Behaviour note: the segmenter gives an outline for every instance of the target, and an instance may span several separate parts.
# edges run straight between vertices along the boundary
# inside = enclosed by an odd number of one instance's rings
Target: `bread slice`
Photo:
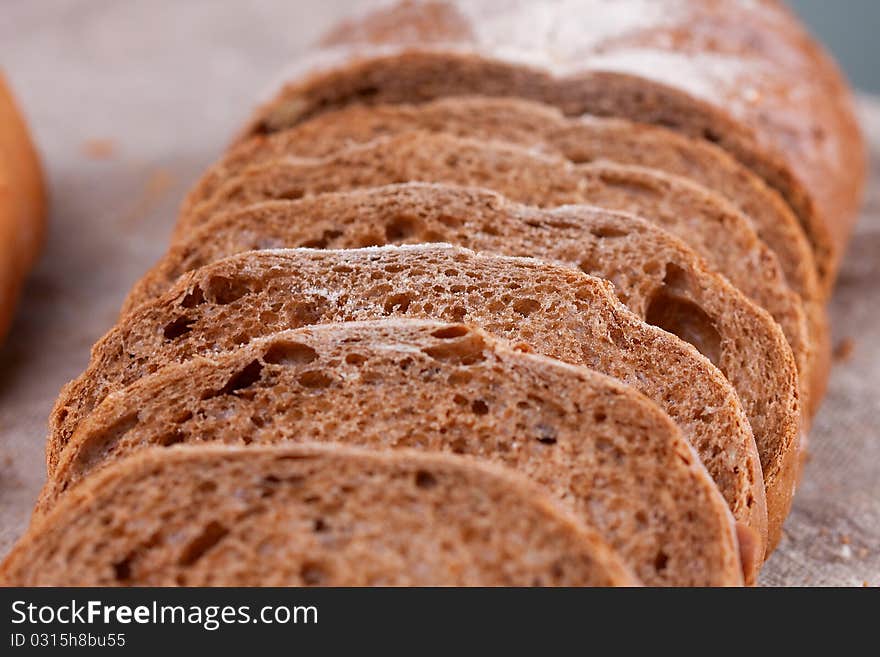
[[[776,256],[758,239],[747,218],[717,196],[685,180],[637,167],[597,164],[574,165],[560,158],[545,157],[512,145],[485,142],[422,132],[413,132],[380,139],[321,160],[285,158],[249,168],[200,202],[198,188],[191,197],[191,212],[181,216],[175,242],[219,212],[270,199],[298,198],[328,191],[339,191],[412,180],[483,186],[499,192],[516,201],[546,207],[585,202],[612,209],[632,212],[660,225],[681,238],[780,323],[794,353],[803,383],[803,396],[808,397],[812,354],[802,302],[786,284]]]
[[[247,133],[278,131],[315,115],[351,104],[418,103],[442,97],[471,94],[524,97],[557,106],[567,115],[595,114],[659,125],[718,144],[780,191],[798,215],[813,246],[823,286],[828,294],[847,240],[856,219],[866,168],[865,152],[849,89],[834,63],[779,2],[742,3],[735,0],[700,2],[621,0],[610,5],[603,0],[580,0],[576,3],[528,2],[513,0],[420,0],[388,4],[363,18],[343,23],[323,40],[325,47],[284,76],[286,85],[258,111]]]
[[[598,531],[646,585],[708,585],[738,582],[739,556],[730,552],[733,517],[697,456],[668,417],[650,400],[612,378],[541,356],[518,352],[480,330],[461,325],[387,318],[373,322],[329,324],[273,334],[230,352],[171,365],[106,398],[78,429],[41,501],[50,508],[59,493],[102,469],[152,446],[203,444],[207,442],[256,445],[279,442],[336,442],[382,450],[407,448],[464,455],[517,470],[545,487],[578,519]]]
[[[777,256],[786,282],[801,298],[807,322],[807,342],[814,348],[827,344],[823,334],[828,331],[823,291],[819,284],[812,249],[797,218],[781,196],[754,173],[714,144],[685,136],[663,128],[623,120],[592,117],[566,118],[557,108],[521,99],[466,96],[446,98],[418,105],[405,104],[369,106],[357,105],[320,115],[296,127],[268,135],[257,135],[236,145],[208,173],[192,197],[205,197],[245,167],[288,155],[326,157],[345,147],[415,129],[486,140],[501,140],[563,157],[575,163],[604,162],[641,166],[687,178],[724,197],[752,220],[756,234]],[[829,370],[816,364],[817,353],[810,363],[801,363],[805,382],[811,371],[813,380],[809,385],[810,417],[823,394]]]
[[[267,247],[352,248],[368,243],[416,243],[442,240],[478,251],[564,262],[614,283],[616,295],[641,319],[679,336],[709,358],[732,382],[749,417],[766,474],[772,480],[777,474],[772,459],[782,435],[789,445],[797,445],[797,382],[794,362],[783,335],[772,319],[748,300],[721,277],[709,272],[687,247],[661,229],[639,218],[582,206],[569,206],[550,211],[519,205],[487,190],[420,183],[410,183],[343,193],[329,193],[293,201],[266,202],[216,216],[186,239],[175,244],[159,264],[135,287],[126,307],[131,309],[170,288],[179,275],[226,256]]]
[[[669,333],[643,323],[616,299],[609,283],[572,269],[531,259],[486,255],[447,245],[422,245],[348,250],[271,250],[245,253],[222,260],[185,275],[166,294],[132,312],[94,346],[88,370],[64,389],[50,418],[49,471],[53,474],[60,454],[78,425],[105,396],[168,364],[230,349],[277,331],[321,323],[395,317],[407,317],[469,323],[551,357],[592,368],[630,383],[666,410],[699,453],[739,522],[764,537],[764,496],[753,436],[735,391],[719,371],[692,347]]]
[[[484,586],[635,586],[638,582],[596,531],[575,522],[526,479],[503,470],[454,457],[407,452],[381,453],[329,445],[246,447],[213,446],[150,450],[111,466],[66,497],[48,517],[32,526],[0,567],[0,583],[17,586],[426,586],[449,585]]]

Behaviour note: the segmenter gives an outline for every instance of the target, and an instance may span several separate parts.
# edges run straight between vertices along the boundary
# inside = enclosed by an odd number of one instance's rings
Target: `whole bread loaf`
[[[25,120],[0,70],[0,340],[4,337],[10,325],[24,279],[40,253],[44,239],[46,207],[46,192],[39,157],[31,140]]]
[[[634,586],[638,582],[596,532],[574,521],[528,481],[504,470],[453,457],[418,453],[381,453],[329,445],[278,445],[267,447],[206,446],[148,451],[104,470],[68,496],[46,518],[32,526],[0,567],[0,583],[9,586],[443,586]]]
[[[749,425],[734,389],[717,369],[693,348],[669,333],[643,323],[615,298],[610,284],[573,269],[536,260],[481,254],[448,245],[420,245],[349,250],[270,250],[244,253],[210,264],[182,277],[167,293],[127,315],[95,345],[87,371],[63,390],[51,417],[47,452],[51,474],[76,427],[107,395],[168,364],[231,349],[276,331],[321,323],[395,317],[407,317],[471,323],[514,343],[573,364],[582,364],[631,384],[666,410],[699,453],[739,522],[764,537],[765,502],[758,457]]]
[[[734,0],[620,0],[610,3],[603,0],[417,0],[397,3],[380,2],[377,9],[341,24],[323,39],[323,48],[286,75],[284,87],[258,111],[244,135],[277,131],[322,112],[355,103],[423,102],[450,95],[516,96],[555,105],[568,115],[596,114],[656,124],[717,143],[783,194],[800,219],[814,248],[821,284],[830,291],[842,252],[856,218],[867,162],[849,90],[834,63],[781,3],[770,0],[745,3]]]
[[[798,453],[797,373],[787,343],[772,318],[753,305],[721,277],[713,274],[678,240],[644,220],[584,206],[566,206],[550,212],[516,204],[486,190],[429,184],[410,183],[343,193],[329,193],[293,201],[266,202],[216,216],[186,239],[175,244],[159,264],[135,287],[127,305],[130,309],[170,288],[179,276],[200,266],[237,253],[264,248],[297,247],[348,248],[377,243],[449,242],[478,251],[536,258],[566,263],[612,282],[617,296],[641,319],[672,333],[693,345],[719,367],[737,391],[751,423],[766,479],[773,482],[780,466]]]
[[[646,585],[708,585],[738,582],[739,557],[730,553],[732,518],[725,502],[699,460],[670,419],[651,401],[614,379],[544,357],[517,352],[479,330],[460,325],[393,319],[323,325],[269,335],[231,352],[170,365],[110,396],[79,426],[43,496],[44,507],[50,508],[60,492],[148,447],[219,442],[243,445],[309,441],[343,443],[381,450],[407,448],[464,455],[516,469],[544,487],[586,525],[595,528]]]
[[[249,168],[209,195],[198,184],[175,232],[178,240],[217,213],[267,199],[295,199],[326,192],[416,180],[488,187],[520,202],[546,207],[585,202],[616,210],[632,212],[653,221],[679,236],[778,321],[794,351],[807,395],[813,355],[801,299],[787,286],[775,255],[758,238],[747,219],[717,196],[685,180],[638,167],[597,164],[574,165],[560,158],[543,157],[520,147],[415,131],[382,139],[318,160],[285,158]]]

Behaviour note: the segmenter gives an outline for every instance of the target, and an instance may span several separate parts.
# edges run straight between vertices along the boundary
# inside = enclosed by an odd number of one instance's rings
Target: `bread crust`
[[[0,70],[0,339],[9,329],[24,279],[38,256],[44,240],[46,205],[44,182],[38,155],[32,142],[25,120]]]
[[[719,144],[783,195],[799,218],[813,247],[822,289],[829,295],[841,254],[857,216],[866,169],[865,149],[846,84],[833,61],[781,4],[770,0],[746,4],[726,0],[647,3],[635,0],[614,3],[614,11],[597,0],[527,3],[520,0],[431,1],[381,5],[376,11],[340,24],[323,39],[324,50],[300,64],[281,91],[257,112],[243,135],[279,130],[321,112],[353,103],[421,102],[449,95],[475,94],[524,97],[555,105],[569,115],[597,114],[662,125]]]

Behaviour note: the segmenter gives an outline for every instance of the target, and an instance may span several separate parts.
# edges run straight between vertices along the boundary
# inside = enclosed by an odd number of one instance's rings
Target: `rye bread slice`
[[[330,445],[280,445],[248,448],[205,445],[167,450],[151,449],[104,470],[66,497],[49,516],[33,525],[0,567],[0,583],[19,586],[227,586],[510,585],[633,586],[637,581],[596,531],[574,521],[532,483],[505,470],[454,457],[410,452],[382,453]]]
[[[615,379],[541,356],[519,352],[479,330],[462,325],[400,319],[322,325],[274,334],[230,352],[170,365],[106,398],[78,428],[41,500],[50,509],[58,495],[105,468],[152,446],[217,442],[254,445],[279,442],[333,442],[382,450],[406,448],[463,455],[516,470],[544,487],[584,524],[596,529],[640,579],[647,585],[708,585],[733,583],[740,579],[738,554],[730,555],[732,518],[725,502],[697,456],[668,417],[653,402]]]
[[[343,23],[324,38],[324,47],[283,76],[286,83],[275,97],[258,110],[246,134],[279,130],[318,114],[355,103],[419,103],[446,96],[471,94],[524,97],[554,105],[570,116],[589,114],[621,117],[662,126],[718,144],[780,191],[796,212],[813,246],[823,287],[829,294],[840,258],[857,216],[866,169],[866,156],[849,89],[834,62],[778,2],[642,0],[554,2],[523,2],[519,0],[419,0],[388,4],[361,19]]]
[[[544,156],[514,145],[480,141],[424,132],[408,132],[354,147],[322,159],[283,158],[247,168],[200,202],[198,189],[194,192],[189,212],[181,216],[174,241],[185,239],[185,235],[217,213],[264,200],[298,198],[330,191],[339,191],[411,181],[422,181],[481,186],[495,190],[516,201],[548,208],[568,203],[586,203],[637,214],[669,230],[689,245],[780,324],[793,351],[803,383],[803,397],[808,398],[813,353],[801,299],[787,286],[776,256],[756,235],[748,219],[720,197],[686,180],[638,167],[596,163],[575,165],[561,158]]]
[[[353,248],[364,244],[446,242],[479,251],[562,262],[613,282],[617,296],[641,319],[672,333],[693,345],[716,365],[734,386],[750,420],[765,473],[772,482],[779,465],[772,462],[782,440],[787,453],[797,454],[797,374],[789,346],[772,318],[748,300],[721,277],[707,270],[689,248],[665,231],[641,219],[586,206],[568,206],[548,211],[517,204],[487,190],[420,183],[410,183],[341,193],[329,193],[293,201],[266,202],[216,216],[186,239],[178,241],[158,265],[135,287],[126,307],[132,308],[165,292],[183,273],[233,254],[270,247]]]
[[[764,499],[760,471],[754,468],[755,443],[747,419],[734,389],[718,370],[692,346],[655,327],[643,323],[615,298],[610,284],[570,268],[531,259],[480,254],[450,245],[420,245],[349,250],[270,250],[244,253],[210,264],[182,277],[167,293],[127,315],[94,346],[88,370],[64,388],[51,415],[47,452],[50,474],[54,473],[60,454],[79,423],[108,395],[167,364],[230,349],[276,331],[321,323],[375,319],[390,316],[473,323],[498,336],[569,363],[582,364],[630,383],[666,410],[699,453],[739,522],[764,537]]]

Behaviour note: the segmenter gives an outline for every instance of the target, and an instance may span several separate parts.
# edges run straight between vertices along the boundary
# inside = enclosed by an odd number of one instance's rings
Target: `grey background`
[[[26,109],[45,164],[52,203],[47,247],[25,290],[12,331],[0,349],[0,558],[26,527],[33,503],[45,477],[44,447],[46,419],[61,386],[85,368],[90,347],[113,323],[126,292],[164,250],[183,194],[220,152],[279,70],[356,0],[0,0],[0,61]],[[876,425],[880,410],[880,235],[880,101],[864,96],[860,104],[863,125],[871,148],[873,171],[862,216],[844,262],[830,310],[835,342],[849,340],[851,355],[836,362],[826,397],[810,435],[811,456],[781,543],[761,575],[763,585],[880,585],[880,436]],[[87,146],[95,138],[113,145],[107,158],[90,156]],[[853,28],[863,29],[865,21],[852,17]],[[875,3],[826,3],[835,7]]]
[[[789,4],[807,24],[811,30],[832,52],[853,84],[861,89],[880,94],[880,49],[877,45],[877,31],[880,26],[880,0],[788,0]]]

